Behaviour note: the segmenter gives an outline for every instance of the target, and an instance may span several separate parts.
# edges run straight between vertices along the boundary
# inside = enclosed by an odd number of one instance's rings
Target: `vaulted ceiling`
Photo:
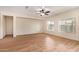
[[[42,6],[27,6],[29,7],[23,6],[0,6],[0,11],[6,11],[14,13],[26,15],[31,17],[35,17],[42,18],[53,16],[53,15],[58,14],[62,12],[63,12],[74,9],[74,8],[78,8],[75,6],[46,6],[44,7],[50,9],[50,11],[51,11],[49,15],[45,16],[41,16],[35,12],[37,12],[37,9],[42,8]]]

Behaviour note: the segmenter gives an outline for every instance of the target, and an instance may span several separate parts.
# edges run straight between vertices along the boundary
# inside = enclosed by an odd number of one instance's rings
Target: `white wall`
[[[37,20],[25,18],[17,17],[16,20],[16,35],[23,35],[36,33],[40,33],[41,31],[41,24],[40,20]]]
[[[74,9],[74,10],[61,13],[62,14],[55,15],[52,17],[51,18],[52,21],[55,21],[55,31],[49,32],[46,30],[47,27],[45,23],[44,28],[45,26],[44,30],[45,32],[51,34],[63,37],[75,40],[78,40],[79,42],[79,9]],[[69,18],[72,18],[70,17],[75,17],[76,19],[76,32],[74,33],[64,33],[58,32],[58,21],[61,20]],[[46,24],[46,21],[45,22]]]

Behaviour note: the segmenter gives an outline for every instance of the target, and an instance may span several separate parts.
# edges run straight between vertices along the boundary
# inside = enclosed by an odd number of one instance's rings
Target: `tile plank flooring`
[[[28,35],[18,36],[15,38],[10,37],[12,36],[7,36],[3,39],[0,40],[0,52],[78,52],[79,50],[79,41],[69,40],[70,39],[61,38],[56,36],[45,34],[31,34],[33,35]]]

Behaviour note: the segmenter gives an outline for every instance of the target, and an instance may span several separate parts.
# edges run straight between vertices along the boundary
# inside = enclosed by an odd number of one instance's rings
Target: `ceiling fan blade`
[[[50,13],[50,11],[46,11],[45,13]]]
[[[50,15],[47,13],[45,13],[45,15]]]

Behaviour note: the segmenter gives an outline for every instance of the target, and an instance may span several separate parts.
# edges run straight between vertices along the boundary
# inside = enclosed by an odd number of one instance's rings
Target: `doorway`
[[[3,16],[3,37],[4,37],[8,36],[13,37],[13,16]]]

